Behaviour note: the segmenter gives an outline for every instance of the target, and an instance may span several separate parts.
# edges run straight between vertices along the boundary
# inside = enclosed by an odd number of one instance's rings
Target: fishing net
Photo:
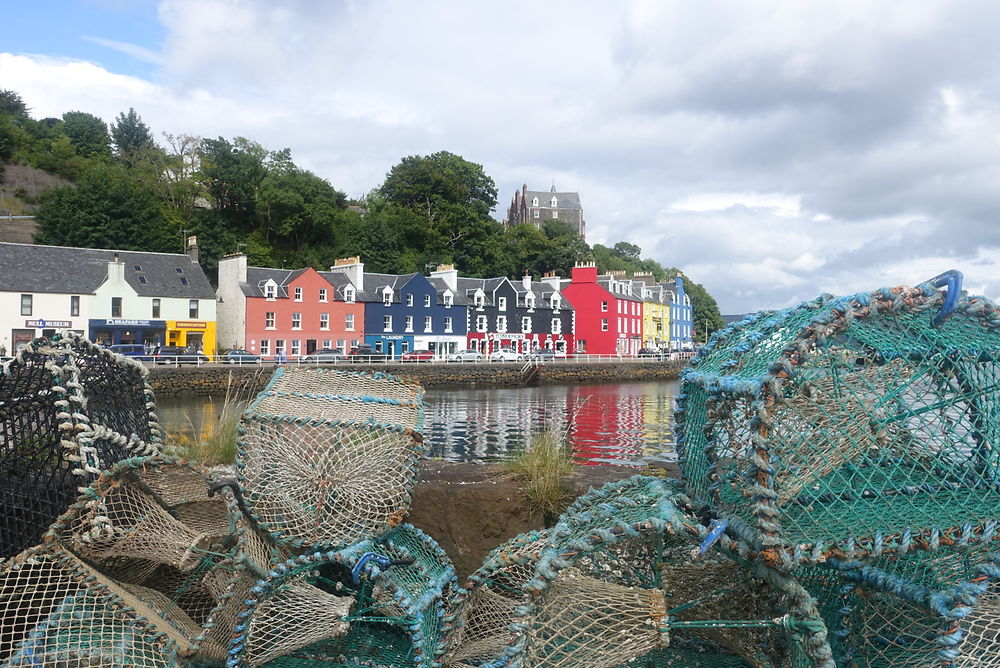
[[[891,553],[862,561],[831,558],[824,564],[801,565],[795,569],[796,578],[820,601],[819,609],[835,639],[831,644],[839,665],[890,666],[1000,666],[1000,642],[998,618],[998,579],[1000,571],[996,545],[977,543],[957,548]]]
[[[443,601],[453,595],[456,577],[447,557],[432,539],[410,525],[400,525],[378,538],[361,541],[341,551],[307,553],[278,564],[252,588],[229,652],[229,662],[234,665],[296,666],[327,662],[339,665],[432,666],[442,627]],[[325,601],[323,610],[290,609],[290,601],[299,606]]]
[[[444,665],[478,665],[497,658],[514,639],[509,625],[513,622],[516,606],[521,602],[523,586],[533,578],[536,565],[548,538],[548,531],[536,532],[519,535],[490,552],[479,569],[469,577],[468,582],[456,594],[448,604],[439,654]]]
[[[120,459],[157,453],[162,441],[145,369],[139,364],[96,346],[76,335],[47,339],[36,339],[0,368],[0,490],[4,511],[0,521],[0,558],[11,556],[36,543],[49,525],[99,473]]]
[[[904,531],[911,531],[913,545],[953,534],[965,523],[980,532],[1000,502],[1000,460],[991,445],[997,437],[1000,412],[1000,317],[994,304],[982,298],[960,297],[960,275],[950,273],[915,288],[895,288],[836,299],[826,296],[784,311],[761,313],[715,335],[684,373],[677,420],[678,446],[688,495],[725,517],[739,536],[761,551],[769,563],[790,567],[803,559],[818,561],[828,552],[849,547],[860,557],[883,541],[899,541]]]
[[[532,578],[522,585],[510,630],[509,645],[482,665],[540,667],[645,665],[762,666],[832,666],[824,626],[807,593],[790,580],[770,569],[756,566],[739,557],[734,539],[711,533],[693,515],[686,498],[672,492],[663,480],[638,476],[591,491],[574,502],[552,530],[539,554]],[[516,543],[494,563],[502,574],[506,553],[515,568],[533,561],[538,545],[525,543],[519,554]],[[478,656],[462,648],[471,643],[459,641],[452,644],[449,655],[460,661],[481,662],[492,646]],[[728,543],[725,552],[702,554],[697,545],[708,537]]]
[[[418,431],[423,429],[425,414],[422,387],[418,384],[404,381],[394,376],[379,372],[368,373],[298,367],[276,369],[273,377],[249,409],[268,414],[306,416],[314,418],[362,422],[369,419],[403,426]]]

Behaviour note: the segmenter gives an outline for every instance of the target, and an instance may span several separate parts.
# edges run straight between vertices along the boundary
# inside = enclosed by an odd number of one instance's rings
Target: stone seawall
[[[227,388],[251,397],[261,390],[270,378],[274,368],[270,366],[253,366],[233,367],[222,365],[199,366],[154,366],[150,368],[149,380],[156,396],[217,396],[226,394]],[[418,381],[426,387],[456,385],[479,386],[518,386],[526,383],[521,364],[457,364],[380,364],[374,365],[354,364],[323,367],[354,371],[381,371]],[[549,384],[583,382],[611,382],[677,379],[686,362],[682,361],[667,362],[641,361],[594,363],[556,362],[543,364],[530,382]]]

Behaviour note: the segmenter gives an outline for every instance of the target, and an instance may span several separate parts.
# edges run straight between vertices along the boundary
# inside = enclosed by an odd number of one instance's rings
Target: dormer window
[[[445,293],[443,298],[443,302],[445,307],[451,307],[453,304],[453,295],[449,293]]]
[[[551,207],[555,208],[556,207],[558,202],[556,197],[554,195],[551,199]]]
[[[560,310],[561,305],[561,301],[558,295],[553,295],[550,304],[552,309],[557,312]]]
[[[537,196],[533,198],[532,202],[532,206],[536,207],[539,206],[539,200]]]
[[[276,300],[276,285],[272,283],[269,283],[265,285],[264,292],[266,300]]]
[[[535,299],[534,295],[528,294],[525,299],[525,304],[529,311],[533,311],[535,307]]]
[[[344,295],[345,301],[350,302],[354,302],[356,299],[356,295],[354,287],[346,287],[344,290]]]
[[[485,304],[485,298],[483,294],[476,294],[474,297],[474,305],[478,308],[483,308]]]
[[[386,289],[383,293],[383,302],[385,306],[390,306],[392,302],[392,294],[391,290]]]

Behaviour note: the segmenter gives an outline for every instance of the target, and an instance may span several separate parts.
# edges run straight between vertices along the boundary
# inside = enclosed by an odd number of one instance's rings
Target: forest
[[[538,275],[551,271],[567,277],[576,262],[594,260],[602,272],[617,270],[650,272],[660,281],[683,275],[692,301],[698,339],[724,325],[712,295],[680,270],[643,257],[640,246],[622,241],[609,246],[589,245],[566,224],[554,219],[537,228],[529,223],[505,229],[493,216],[498,194],[494,180],[476,163],[447,151],[401,158],[362,200],[352,200],[328,181],[296,165],[289,149],[271,150],[246,137],[210,138],[161,132],[158,139],[134,109],[121,112],[110,124],[90,113],[68,110],[59,118],[35,119],[18,92],[0,89],[0,185],[5,164],[26,165],[60,178],[40,193],[4,188],[0,209],[36,215],[40,229],[35,241],[40,244],[182,253],[186,235],[198,235],[201,264],[213,282],[221,255],[243,251],[253,266],[327,268],[337,258],[360,255],[368,271],[391,273],[425,272],[439,263],[453,263],[463,275],[472,277]]]

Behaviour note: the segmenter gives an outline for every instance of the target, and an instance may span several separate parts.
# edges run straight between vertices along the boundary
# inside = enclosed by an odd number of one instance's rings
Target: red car
[[[404,353],[401,357],[401,362],[431,362],[434,358],[434,354],[431,350],[422,349],[420,350],[414,350]]]

